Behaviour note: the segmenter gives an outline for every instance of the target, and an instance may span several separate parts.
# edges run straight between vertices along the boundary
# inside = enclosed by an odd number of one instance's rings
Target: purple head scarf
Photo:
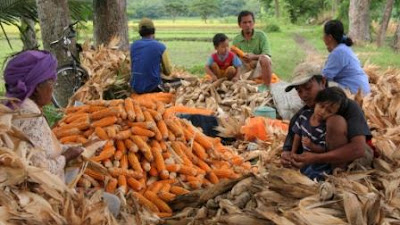
[[[4,74],[4,78],[6,85],[6,97],[12,97],[17,98],[21,100],[21,102],[30,97],[33,93],[37,85],[47,80],[52,79],[56,80],[57,59],[49,52],[45,51],[29,50],[30,51],[25,51],[13,57],[8,63],[5,69]]]

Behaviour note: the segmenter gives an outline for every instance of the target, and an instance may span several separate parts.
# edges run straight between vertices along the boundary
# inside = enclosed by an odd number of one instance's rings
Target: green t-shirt
[[[270,49],[268,41],[268,39],[265,33],[261,31],[254,30],[253,37],[249,40],[245,40],[245,39],[242,34],[242,33],[236,36],[233,40],[233,45],[234,45],[239,48],[243,51],[247,53],[252,53],[258,55],[264,54],[271,56]]]

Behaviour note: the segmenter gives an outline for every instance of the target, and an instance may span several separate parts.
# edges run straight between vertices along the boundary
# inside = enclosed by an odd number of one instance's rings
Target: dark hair
[[[220,43],[224,42],[229,38],[223,33],[218,33],[214,35],[213,40],[214,47],[217,47]]]
[[[317,83],[321,84],[325,78],[321,75],[315,75],[310,79],[314,79]],[[325,88],[329,87],[328,86],[328,82],[325,82]]]
[[[139,31],[140,36],[145,37],[150,35],[155,34],[155,28],[148,28],[145,26],[143,26]]]
[[[340,105],[339,112],[343,110],[346,106],[348,101],[348,99],[345,93],[341,88],[337,87],[328,87],[318,92],[318,93],[315,99],[315,103],[320,103],[325,102],[336,103]]]
[[[255,22],[255,20],[253,12],[246,10],[242,11],[241,11],[238,16],[238,24],[240,24],[242,17],[244,17],[250,15],[252,16],[253,22]]]
[[[344,28],[342,22],[338,20],[331,20],[327,22],[326,22],[324,26],[324,33],[327,35],[332,35],[332,36],[336,41],[338,44],[343,43],[347,45],[348,46],[352,46],[353,44],[353,42],[351,38],[346,36],[344,33]]]

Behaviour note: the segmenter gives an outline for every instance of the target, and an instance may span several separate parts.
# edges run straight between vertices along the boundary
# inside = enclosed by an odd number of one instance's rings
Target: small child
[[[295,134],[291,152],[292,154],[296,154],[301,144],[303,149],[304,150],[319,153],[325,152],[326,150],[325,136],[327,128],[324,122],[331,116],[337,114],[342,107],[347,101],[347,97],[341,88],[337,87],[330,87],[320,91],[317,95],[315,101],[315,106],[314,110],[310,109],[306,110],[299,116],[294,125],[292,129]]]
[[[225,34],[221,33],[217,33],[213,38],[213,43],[217,53],[212,54],[209,58],[205,67],[205,70],[207,74],[211,75],[212,79],[216,80],[223,77],[227,77],[230,80],[237,81],[239,78],[239,69],[242,65],[242,63],[237,55],[230,51],[229,44],[229,39]]]

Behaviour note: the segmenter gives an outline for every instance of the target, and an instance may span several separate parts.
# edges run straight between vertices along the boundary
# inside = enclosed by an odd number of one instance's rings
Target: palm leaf
[[[0,0],[0,27],[7,40],[11,50],[12,48],[7,35],[3,27],[3,24],[12,25],[19,27],[20,18],[25,17],[33,20],[36,22],[38,21],[37,6],[35,0]],[[92,18],[92,4],[91,0],[69,0],[68,2],[71,16],[73,20],[85,21]]]
[[[13,25],[17,24],[22,16],[32,19],[36,21],[38,17],[37,14],[36,2],[33,0],[4,0],[0,1],[0,23],[8,24],[9,25]]]
[[[73,20],[84,21],[86,21],[92,19],[93,15],[93,13],[92,0],[69,0],[68,2],[69,6],[70,14]]]

